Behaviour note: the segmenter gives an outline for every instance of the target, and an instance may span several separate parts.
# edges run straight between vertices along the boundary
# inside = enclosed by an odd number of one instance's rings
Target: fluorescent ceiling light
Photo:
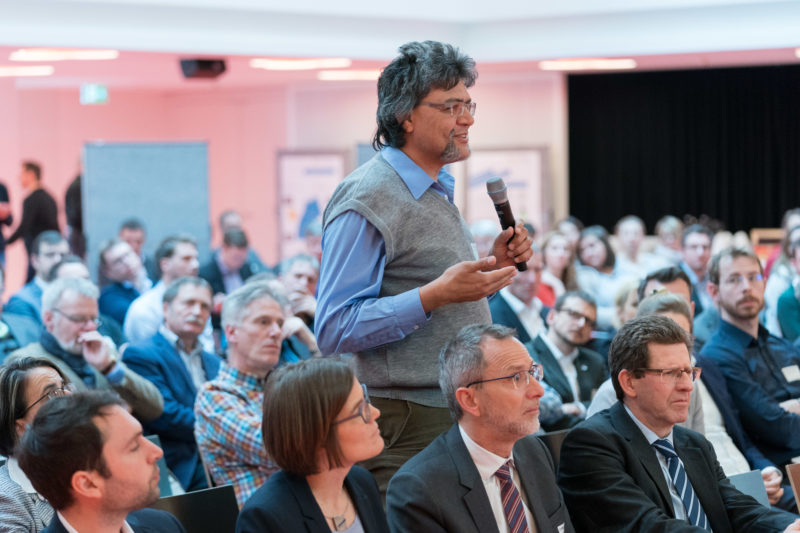
[[[41,66],[0,66],[0,77],[22,77],[47,76],[54,74],[54,67],[49,65],[43,65]]]
[[[540,70],[565,71],[598,70],[618,70],[635,69],[637,65],[635,60],[631,59],[579,58],[573,59],[547,60],[538,62]]]
[[[317,79],[321,81],[351,81],[355,80],[364,81],[373,81],[378,79],[382,71],[378,69],[370,69],[368,70],[346,70],[334,71],[322,70],[317,75]]]
[[[288,71],[291,70],[308,70],[338,68],[348,68],[353,62],[347,58],[328,58],[306,59],[281,59],[255,58],[250,60],[250,67],[268,70]]]
[[[31,48],[33,49],[20,49],[11,53],[9,57],[10,61],[46,61],[85,60],[107,60],[116,59],[119,55],[118,50],[94,50],[60,49]]]

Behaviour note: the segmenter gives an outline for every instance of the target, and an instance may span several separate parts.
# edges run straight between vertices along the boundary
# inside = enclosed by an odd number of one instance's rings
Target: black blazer
[[[447,532],[470,533],[498,533],[498,528],[480,475],[464,443],[457,425],[453,425],[451,429],[437,437],[430,445],[403,465],[389,483],[387,494],[387,515],[392,532],[424,533]],[[552,532],[567,533],[574,531],[562,496],[556,484],[553,461],[544,444],[537,437],[529,436],[517,441],[513,450],[514,460],[538,533]]]
[[[502,295],[497,294],[489,300],[490,311],[493,323],[507,326],[515,329],[519,340],[523,343],[530,342],[531,338],[517,315]],[[540,315],[546,328],[546,318],[550,308],[543,306]]]
[[[187,533],[182,525],[172,514],[159,510],[146,508],[130,513],[126,518],[127,522],[136,533]],[[68,533],[64,527],[56,514],[54,514],[52,521],[41,533]]]
[[[577,531],[618,533],[648,531],[671,532],[694,530],[686,521],[675,519],[669,489],[656,454],[619,401],[608,409],[596,414],[571,430],[562,445],[559,473],[559,482]],[[795,519],[792,514],[769,509],[733,487],[718,464],[711,444],[701,434],[674,425],[673,439],[676,452],[682,461],[689,479],[714,531],[720,532],[757,531],[782,531]]]
[[[316,501],[305,478],[281,470],[270,477],[246,502],[239,515],[236,526],[236,533],[259,533],[276,532],[299,533],[329,533],[330,527]],[[377,483],[369,472],[358,466],[353,466],[345,479],[345,486],[354,504],[365,533],[385,533],[389,532]]]
[[[222,273],[217,262],[215,253],[208,262],[200,266],[198,275],[210,283],[213,294],[222,293],[226,293]],[[252,269],[250,263],[246,262],[238,271],[244,282],[256,272]]]

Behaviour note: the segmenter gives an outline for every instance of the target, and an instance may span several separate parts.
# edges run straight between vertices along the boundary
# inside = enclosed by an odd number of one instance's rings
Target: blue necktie
[[[705,514],[686,474],[684,467],[677,455],[672,444],[666,439],[659,439],[652,444],[667,460],[669,474],[677,492],[681,499],[687,512],[688,520],[691,524],[705,529],[710,531],[711,529]]]

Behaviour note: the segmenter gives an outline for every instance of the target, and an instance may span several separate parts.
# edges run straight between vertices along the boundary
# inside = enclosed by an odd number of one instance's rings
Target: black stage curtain
[[[568,75],[570,195],[570,212],[588,224],[600,223],[610,230],[618,219],[627,214],[638,214],[652,233],[655,222],[663,215],[708,215],[723,222],[731,231],[778,226],[784,210],[800,205],[800,66],[770,66],[764,67],[578,75]]]

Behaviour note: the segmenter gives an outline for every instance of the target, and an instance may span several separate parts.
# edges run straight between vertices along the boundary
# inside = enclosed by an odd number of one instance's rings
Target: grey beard
[[[454,141],[454,131],[450,131],[450,139],[448,143],[445,147],[440,156],[441,162],[446,163],[452,163],[464,159]]]

